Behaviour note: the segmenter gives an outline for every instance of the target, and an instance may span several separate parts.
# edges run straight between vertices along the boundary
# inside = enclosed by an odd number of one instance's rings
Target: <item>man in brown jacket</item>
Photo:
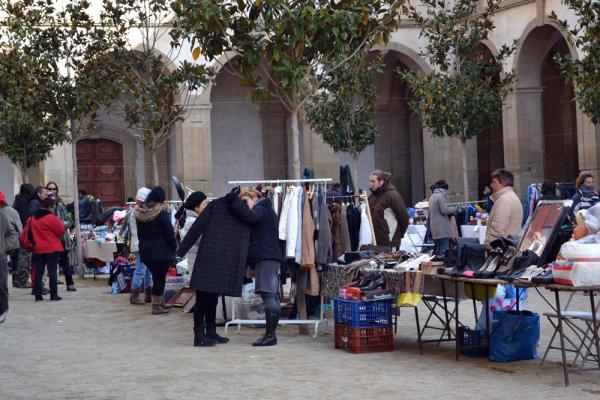
[[[491,175],[492,180],[491,184],[493,205],[488,223],[485,241],[485,245],[489,248],[492,241],[511,235],[520,236],[522,231],[521,226],[523,215],[523,209],[520,200],[513,189],[514,177],[511,172],[500,168]]]
[[[372,194],[368,200],[377,246],[387,246],[398,247],[405,232],[408,226],[409,217],[402,197],[390,182],[391,178],[391,173],[377,170],[370,175],[370,187]]]

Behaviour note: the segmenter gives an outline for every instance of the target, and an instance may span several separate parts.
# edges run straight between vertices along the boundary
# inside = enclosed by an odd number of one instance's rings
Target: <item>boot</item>
[[[169,310],[163,308],[162,303],[162,296],[158,296],[152,295],[152,314],[155,315],[161,314],[165,314],[169,312]]]
[[[140,297],[140,289],[138,288],[133,288],[130,295],[130,304],[135,305],[144,305],[145,303]]]
[[[202,325],[198,327],[194,327],[194,347],[212,347],[218,344],[216,340],[206,335],[205,331],[205,327]]]
[[[149,288],[145,288],[144,295],[145,293],[145,300],[144,298],[145,303],[151,303],[152,299],[152,289],[151,287]]]
[[[207,322],[206,328],[206,332],[207,336],[208,337],[212,339],[221,344],[228,343],[229,339],[225,337],[223,337],[217,334],[216,328],[216,324],[213,320],[212,322]]]
[[[162,303],[162,307],[167,310],[168,310],[174,307],[173,306],[173,305],[166,304],[164,301],[164,297],[161,297]]]
[[[265,335],[252,344],[254,345],[252,346],[259,347],[273,346],[277,344],[276,331],[277,326],[279,321],[279,313],[270,312],[266,311],[266,331]]]

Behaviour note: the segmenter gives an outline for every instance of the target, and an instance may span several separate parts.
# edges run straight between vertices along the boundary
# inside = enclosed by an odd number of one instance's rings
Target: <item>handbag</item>
[[[538,314],[530,311],[509,311],[511,312],[498,311],[493,316],[498,319],[492,325],[492,332],[490,340],[490,345],[489,360],[499,362],[507,362],[540,358],[537,351],[540,337],[540,319]]]

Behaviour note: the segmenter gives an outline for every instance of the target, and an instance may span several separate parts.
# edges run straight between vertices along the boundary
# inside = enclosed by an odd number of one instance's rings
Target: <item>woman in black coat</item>
[[[265,335],[256,341],[252,346],[272,346],[277,344],[276,331],[280,314],[280,300],[278,292],[279,286],[279,274],[282,258],[278,237],[278,229],[277,216],[269,199],[263,197],[261,193],[252,189],[242,191],[238,197],[233,193],[228,194],[226,198],[234,213],[243,221],[252,225],[248,254],[248,265],[254,270],[255,280],[255,292],[261,296],[265,307],[266,331]]]
[[[176,243],[174,231],[171,220],[164,203],[166,196],[165,191],[160,187],[155,187],[148,195],[145,202],[135,207],[133,212],[136,219],[140,257],[143,263],[150,269],[153,278],[152,295],[152,314],[162,314],[167,313],[170,306],[165,305],[162,297],[165,285],[167,271],[170,265],[175,261]]]
[[[196,290],[196,303],[194,311],[194,346],[213,346],[217,343],[227,343],[227,339],[217,334],[215,321],[218,298],[221,294],[233,297],[241,297],[242,283],[246,265],[250,230],[250,226],[239,220],[228,205],[224,197],[210,202],[203,212],[197,218],[180,244],[177,255],[182,258],[195,243],[200,239],[193,271],[189,285]]]

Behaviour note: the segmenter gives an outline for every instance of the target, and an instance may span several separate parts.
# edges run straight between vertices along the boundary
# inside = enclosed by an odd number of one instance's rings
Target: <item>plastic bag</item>
[[[502,312],[495,313],[498,321],[493,324],[493,329],[490,340],[490,348],[489,357],[490,361],[505,362],[533,359],[539,358],[538,349],[540,334],[540,322],[539,315],[530,311],[512,311],[508,313]]]
[[[552,265],[555,282],[575,286],[591,286],[600,285],[600,243],[590,243],[596,239],[599,235],[590,235],[578,241],[571,241],[562,245],[561,249],[561,253],[567,262],[565,263],[553,263]]]
[[[587,227],[590,234],[597,234],[600,230],[600,204],[597,204],[587,210],[585,218],[585,224]]]

